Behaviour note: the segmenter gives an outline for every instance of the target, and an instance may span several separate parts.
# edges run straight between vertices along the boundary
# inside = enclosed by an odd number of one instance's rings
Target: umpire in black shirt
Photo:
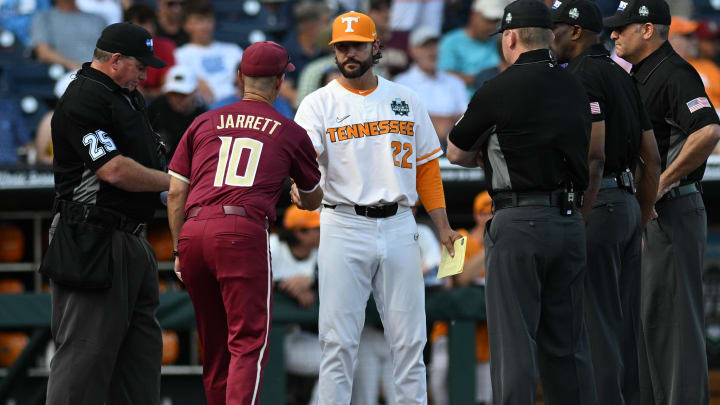
[[[164,63],[154,56],[151,36],[145,29],[129,23],[109,25],[98,39],[92,62],[84,64],[59,102],[51,123],[54,157],[56,200],[51,242],[40,270],[52,280],[52,332],[57,350],[52,360],[47,395],[48,405],[159,404],[162,346],[161,331],[155,315],[158,304],[157,260],[142,232],[146,222],[152,218],[161,191],[169,189],[169,178],[163,169],[161,148],[147,118],[144,99],[136,89],[138,82],[146,77],[146,66],[163,67]]]
[[[617,55],[634,64],[631,72],[651,120],[661,159],[661,173],[655,207],[658,217],[648,222],[642,268],[641,316],[644,338],[640,353],[640,376],[642,404],[696,405],[708,403],[708,378],[704,331],[702,288],[702,267],[707,235],[707,223],[700,185],[707,159],[720,138],[717,114],[707,97],[701,79],[695,70],[675,52],[667,41],[671,18],[667,3],[662,0],[629,0],[620,4],[615,15],[604,20],[605,26],[611,29]]]
[[[588,99],[580,83],[552,59],[549,48],[553,37],[550,10],[537,0],[517,0],[506,7],[501,25],[503,53],[507,62],[512,64],[507,70],[488,82],[475,93],[463,117],[450,132],[447,155],[451,162],[465,167],[484,166],[495,210],[494,218],[486,225],[487,313],[490,342],[491,376],[495,405],[534,405],[539,369],[546,403],[557,404],[589,405],[597,403],[590,355],[583,319],[583,286],[586,256],[585,231],[581,214],[573,207],[573,201],[588,185],[587,155],[591,123]]]
[[[590,103],[589,108],[593,120],[588,160],[590,178],[583,209],[587,229],[588,265],[585,287],[585,317],[592,355],[599,403],[625,405],[640,404],[637,345],[640,338],[640,285],[642,232],[652,212],[656,197],[660,170],[660,159],[651,124],[632,78],[610,58],[609,52],[598,41],[598,34],[603,30],[603,20],[598,6],[590,0],[565,0],[552,10],[555,37],[552,51],[560,63],[568,63],[567,70],[576,76],[586,89]],[[635,175],[639,178],[636,199]]]

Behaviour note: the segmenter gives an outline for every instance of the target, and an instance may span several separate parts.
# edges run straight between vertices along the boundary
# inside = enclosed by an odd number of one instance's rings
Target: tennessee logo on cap
[[[624,1],[620,1],[619,5],[618,6],[617,11],[624,11],[628,4],[628,3]]]
[[[328,43],[331,45],[340,42],[373,42],[377,39],[377,35],[375,25],[373,21],[368,15],[352,11],[341,15],[336,18],[333,23],[332,36],[332,40]]]

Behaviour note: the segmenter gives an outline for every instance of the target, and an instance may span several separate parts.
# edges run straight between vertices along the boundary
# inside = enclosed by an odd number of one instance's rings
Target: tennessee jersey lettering
[[[417,95],[406,87],[378,77],[378,85],[375,90],[361,94],[350,91],[335,81],[307,96],[299,106],[295,121],[307,131],[317,153],[322,175],[321,184],[325,193],[324,204],[374,205],[398,202],[402,205],[412,206],[417,202],[416,179],[416,167],[443,155],[440,144],[427,112]]]

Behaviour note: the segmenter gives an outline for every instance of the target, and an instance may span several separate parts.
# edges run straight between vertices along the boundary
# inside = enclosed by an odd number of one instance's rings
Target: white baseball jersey
[[[416,168],[442,155],[442,150],[436,133],[424,105],[412,90],[378,76],[378,87],[371,92],[361,95],[345,88],[336,80],[308,95],[299,106],[295,121],[307,131],[317,152],[322,176],[321,183],[324,193],[323,203],[331,205],[342,204],[369,206],[396,202],[405,206],[414,206],[418,197],[416,190]]]

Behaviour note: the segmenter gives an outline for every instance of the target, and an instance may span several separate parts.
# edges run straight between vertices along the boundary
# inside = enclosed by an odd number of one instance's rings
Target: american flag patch
[[[590,105],[590,111],[592,115],[597,115],[601,114],[601,109],[599,103],[600,102],[591,102]]]
[[[712,108],[711,104],[710,103],[706,97],[700,97],[687,102],[686,104],[689,109],[690,112],[692,113],[703,108]]]

